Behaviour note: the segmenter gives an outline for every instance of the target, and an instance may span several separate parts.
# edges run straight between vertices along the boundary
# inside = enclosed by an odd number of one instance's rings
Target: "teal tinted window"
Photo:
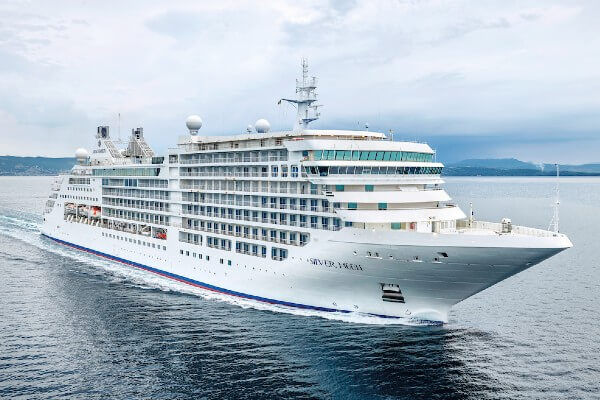
[[[396,230],[402,229],[401,228],[401,223],[391,223],[391,229]]]
[[[348,161],[351,160],[351,156],[352,152],[350,151],[344,151],[344,157],[343,159]]]
[[[376,152],[372,151],[369,152],[368,160],[375,160],[376,158]]]
[[[319,150],[315,151],[314,152],[314,158],[316,161],[320,161],[322,156],[323,151]]]
[[[342,151],[336,151],[336,154],[335,159],[338,160],[342,160],[343,158],[344,152]]]
[[[360,152],[358,151],[353,151],[352,154],[352,160],[359,160],[360,154]]]
[[[360,160],[368,160],[368,158],[369,152],[363,151],[358,152],[360,153]]]
[[[335,188],[335,190],[340,192],[343,191],[344,191],[344,185],[336,185]]]
[[[374,188],[374,186],[372,185],[365,185],[365,191],[368,192],[373,192]]]
[[[357,203],[355,202],[349,202],[348,205],[348,209],[355,210],[357,209]]]
[[[387,203],[378,203],[378,209],[381,210],[386,210],[387,208]]]
[[[327,156],[327,160],[334,160],[335,158],[335,151],[333,150],[329,150]]]
[[[377,152],[376,156],[376,160],[383,160],[383,158],[384,152]]]
[[[391,160],[392,152],[387,152],[387,150],[384,154],[384,161],[389,161]]]

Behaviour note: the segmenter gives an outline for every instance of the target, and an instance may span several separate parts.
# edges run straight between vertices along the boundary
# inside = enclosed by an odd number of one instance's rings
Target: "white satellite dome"
[[[84,160],[88,158],[89,156],[89,152],[84,148],[78,148],[75,152],[75,158],[79,160]]]
[[[198,133],[198,131],[202,126],[202,119],[197,115],[190,115],[186,120],[186,125],[190,132],[190,134],[194,135]]]
[[[255,124],[255,128],[258,133],[265,133],[269,132],[271,127],[269,122],[265,119],[258,119]]]

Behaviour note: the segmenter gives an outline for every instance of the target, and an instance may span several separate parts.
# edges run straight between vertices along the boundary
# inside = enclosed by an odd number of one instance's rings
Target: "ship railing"
[[[103,190],[102,196],[105,197],[127,198],[134,199],[141,199],[162,200],[169,200],[171,196],[163,196],[141,195],[134,195],[136,196],[129,194],[113,193],[105,192]]]
[[[210,185],[198,184],[182,183],[179,189],[186,190],[201,190],[215,192],[227,192],[244,194],[253,193],[274,193],[291,194],[298,195],[309,194],[308,190],[303,191],[299,189],[282,189],[253,187],[244,189],[242,188],[225,188],[215,187]],[[316,195],[320,194],[316,191],[310,191],[310,194]]]
[[[242,254],[255,256],[259,257],[266,258],[266,254],[260,254],[257,252],[246,250],[240,249],[236,249],[236,252]]]
[[[168,208],[164,207],[154,207],[150,206],[132,205],[118,204],[113,202],[109,202],[103,201],[102,204],[109,207],[115,207],[127,209],[133,209],[146,210],[164,212],[169,212],[173,211]]]
[[[288,159],[287,154],[286,156],[250,157],[218,157],[200,158],[184,159],[180,160],[180,164],[188,165],[192,164],[229,163],[249,163],[258,162],[281,161],[287,161]]]
[[[204,211],[205,212],[199,211],[184,210],[181,215],[211,217],[232,220],[242,221],[259,222],[267,224],[279,225],[283,225],[306,228],[311,227],[309,228],[324,230],[331,230],[336,231],[341,229],[341,226],[331,225],[325,225],[317,223],[309,223],[305,221],[298,221],[272,219],[248,216],[239,216],[241,215],[232,216],[228,214],[223,214]]]
[[[476,220],[470,221],[467,219],[456,221],[456,230],[467,230],[471,229],[476,230],[486,230],[493,231],[499,234],[508,234],[508,232],[504,232],[503,225],[502,223],[498,223],[485,221],[480,221]],[[528,236],[541,237],[552,237],[557,235],[555,232],[541,229],[522,226],[512,225],[509,233],[511,233]]]
[[[180,172],[180,177],[269,177],[269,173],[249,172],[187,172]]]
[[[180,238],[179,241],[182,242],[196,245],[200,245],[202,244],[201,241],[190,240],[182,238]]]

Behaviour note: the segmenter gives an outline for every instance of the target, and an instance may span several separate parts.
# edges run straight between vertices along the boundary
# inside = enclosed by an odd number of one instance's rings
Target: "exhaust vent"
[[[405,303],[404,297],[398,285],[394,284],[381,283],[382,291],[383,292],[382,296],[382,300],[384,301],[401,303]]]

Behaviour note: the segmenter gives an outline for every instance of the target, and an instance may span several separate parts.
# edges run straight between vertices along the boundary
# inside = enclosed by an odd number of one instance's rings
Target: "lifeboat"
[[[65,211],[69,214],[74,214],[76,210],[76,208],[75,204],[71,203],[66,203],[65,206]]]
[[[90,216],[95,217],[99,217],[101,214],[101,209],[100,207],[92,206],[91,209]]]
[[[151,228],[148,226],[142,226],[140,232],[140,234],[146,236],[150,236],[151,232]]]

